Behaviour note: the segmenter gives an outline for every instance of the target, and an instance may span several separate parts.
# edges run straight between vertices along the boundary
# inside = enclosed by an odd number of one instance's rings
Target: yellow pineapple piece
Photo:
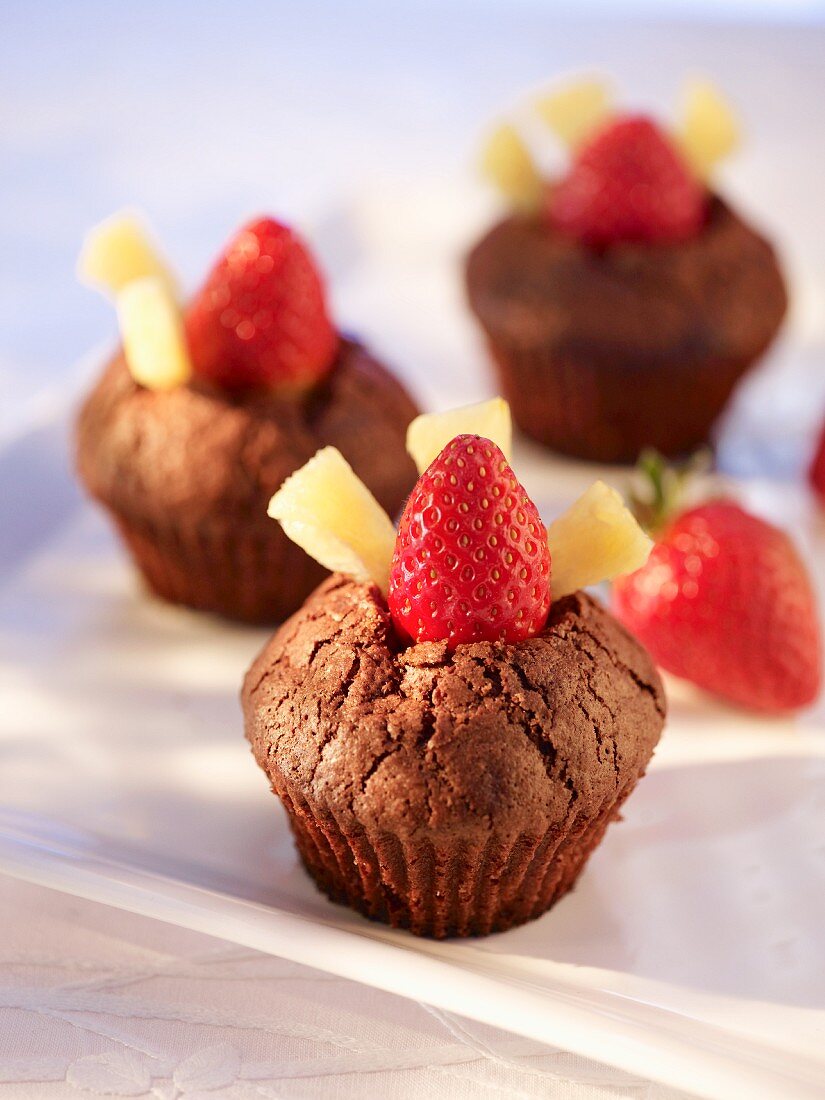
[[[690,79],[684,87],[680,129],[677,135],[687,160],[698,177],[704,179],[708,177],[718,162],[727,156],[738,145],[740,138],[738,122],[730,104],[712,83],[703,79]]]
[[[492,184],[517,208],[528,211],[538,208],[543,193],[543,181],[527,146],[515,128],[508,124],[501,124],[492,131],[483,149],[481,161],[482,171]]]
[[[162,278],[171,292],[177,298],[177,287],[173,276],[155,248],[139,219],[129,212],[121,212],[104,220],[87,234],[82,247],[77,268],[79,280],[110,295],[115,295],[131,281],[150,276]]]
[[[130,371],[137,382],[152,390],[168,390],[184,384],[191,376],[192,370],[187,348],[181,312],[164,279],[158,276],[151,276],[129,282],[118,294],[116,302],[125,359]]]
[[[555,92],[543,95],[535,103],[536,111],[563,143],[570,148],[576,148],[606,120],[611,110],[612,97],[610,89],[605,83],[594,78],[585,78],[568,84]]]
[[[500,447],[506,458],[510,461],[512,442],[512,425],[509,404],[501,397],[442,413],[423,414],[414,419],[407,428],[406,449],[415,462],[419,473],[423,473],[446,445],[459,434],[474,434],[489,439]]]
[[[601,481],[596,481],[565,513],[548,526],[547,535],[552,560],[551,573],[552,597],[556,599],[582,588],[635,571],[646,562],[653,544],[626,506],[620,494]]]
[[[279,521],[288,537],[330,571],[344,573],[360,581],[372,581],[386,594],[392,557],[396,539],[396,530],[389,517],[336,448],[326,447],[317,452],[306,464],[288,478],[269,502],[268,515]]]

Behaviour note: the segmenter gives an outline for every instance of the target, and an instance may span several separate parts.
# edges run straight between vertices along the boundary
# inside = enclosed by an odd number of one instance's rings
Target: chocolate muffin
[[[535,111],[568,149],[568,166],[550,179],[543,174],[516,126],[503,124],[492,134],[485,151],[484,168],[515,212],[494,226],[470,252],[464,269],[469,304],[483,331],[516,422],[527,435],[565,454],[602,462],[634,461],[642,448],[651,447],[667,455],[680,455],[705,442],[739,379],[772,343],[786,311],[788,295],[773,247],[722,200],[713,185],[715,166],[739,144],[735,112],[709,81],[690,79],[676,124],[663,126],[648,116],[617,110],[608,84],[587,78],[534,101]]]
[[[400,383],[359,342],[341,335],[327,309],[323,279],[306,245],[290,227],[265,216],[243,226],[225,246],[198,293],[181,309],[173,278],[132,215],[120,215],[103,222],[87,238],[79,267],[84,275],[116,296],[123,345],[84,403],[77,423],[77,469],[89,493],[107,509],[150,588],[163,599],[250,622],[279,622],[294,611],[326,573],[266,517],[267,502],[284,480],[324,445],[337,447],[390,514],[397,513],[415,480],[415,466],[405,451],[406,427],[418,411]]]
[[[788,307],[784,283],[773,248],[717,196],[710,203],[706,224],[696,236],[670,245],[622,242],[595,251],[537,216],[510,216],[489,231],[469,255],[465,274],[469,301],[484,330],[504,394],[510,402],[516,422],[526,434],[552,448],[577,457],[607,462],[632,461],[646,445],[670,455],[685,452],[703,443],[740,377],[769,346]]]
[[[346,338],[340,342],[336,362],[319,385],[302,395],[259,389],[228,391],[196,376],[188,384],[160,393],[135,382],[120,353],[109,365],[82,407],[77,426],[77,467],[88,492],[107,509],[152,591],[167,600],[250,622],[278,622],[293,613],[326,572],[285,536],[281,528],[266,517],[266,505],[273,492],[322,445],[336,445],[389,513],[396,514],[415,480],[415,467],[405,451],[405,432],[417,409],[398,381],[358,343]]]
[[[346,903],[369,917],[431,937],[480,935],[506,929],[539,916],[573,886],[593,850],[645,769],[662,730],[665,706],[661,682],[645,650],[593,599],[579,591],[554,603],[542,632],[516,644],[485,640],[450,648],[445,640],[402,645],[377,587],[333,575],[278,632],[247,672],[242,694],[247,736],[256,758],[286,808],[302,861],[320,888],[333,900]]]

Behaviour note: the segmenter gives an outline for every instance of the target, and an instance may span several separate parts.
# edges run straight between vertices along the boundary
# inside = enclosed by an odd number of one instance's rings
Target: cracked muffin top
[[[300,395],[257,389],[228,392],[201,378],[159,395],[135,382],[121,354],[112,361],[82,409],[78,425],[78,463],[80,474],[94,496],[124,512],[160,521],[179,514],[191,522],[233,525],[240,521],[270,536],[273,524],[266,516],[266,502],[284,479],[324,445],[338,446],[384,507],[393,512],[414,481],[416,469],[404,450],[405,431],[417,409],[401,385],[357,340],[341,339],[333,370],[310,392]]]
[[[503,828],[516,834],[563,826],[572,819],[591,818],[632,788],[643,773],[663,727],[665,702],[661,681],[647,653],[597,601],[580,591],[554,602],[543,631],[516,644],[482,641],[450,649],[444,641],[400,645],[385,603],[375,586],[337,576],[330,577],[274,636],[248,671],[243,690],[246,726],[257,761],[272,779],[278,772],[301,789],[342,826],[347,823],[413,835],[420,830],[468,833]]]

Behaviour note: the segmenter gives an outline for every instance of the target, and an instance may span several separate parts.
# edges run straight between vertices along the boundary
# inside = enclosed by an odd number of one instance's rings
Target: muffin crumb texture
[[[112,361],[82,407],[77,427],[77,463],[80,476],[91,496],[108,509],[152,591],[171,601],[253,622],[279,622],[292,613],[326,574],[265,514],[268,500],[287,478],[322,446],[336,445],[390,515],[399,509],[415,480],[415,467],[405,450],[405,431],[418,410],[398,381],[359,342],[343,340],[334,369],[320,385],[302,398],[259,389],[230,395],[201,380],[158,394],[136,384],[120,355]]]
[[[477,935],[503,930],[540,915],[572,886],[586,861],[644,771],[661,731],[666,708],[660,679],[646,653],[596,601],[580,592],[554,603],[544,632],[514,646],[485,641],[461,646],[451,653],[445,642],[425,642],[401,649],[378,589],[336,576],[329,578],[267,644],[246,676],[243,692],[247,734],[257,760],[286,807],[302,860],[321,889],[333,900],[347,903],[368,916],[428,936]]]

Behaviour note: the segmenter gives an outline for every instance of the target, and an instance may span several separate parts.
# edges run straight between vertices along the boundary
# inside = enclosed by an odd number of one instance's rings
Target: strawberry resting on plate
[[[825,423],[824,423],[809,474],[811,484],[821,503],[825,506]]]
[[[732,703],[764,713],[791,712],[811,704],[821,691],[823,654],[817,599],[808,573],[789,535],[730,500],[719,498],[683,511],[664,523],[656,537],[656,544],[646,564],[630,575],[616,580],[613,590],[613,612],[644,643],[660,667]]]

